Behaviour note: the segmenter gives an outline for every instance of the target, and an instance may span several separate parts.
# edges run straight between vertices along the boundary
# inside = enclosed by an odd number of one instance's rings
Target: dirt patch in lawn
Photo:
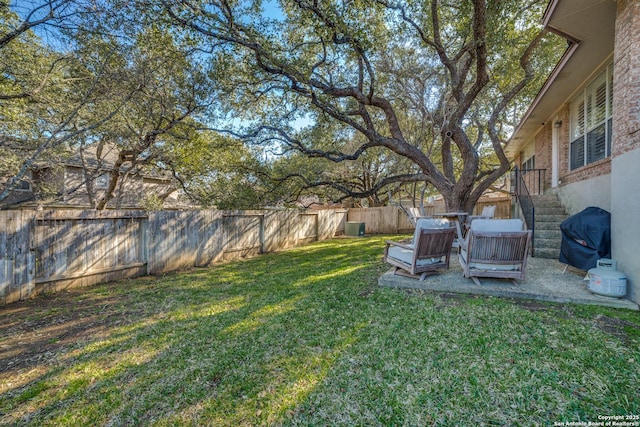
[[[640,325],[626,320],[611,317],[604,315],[597,315],[595,319],[595,324],[597,328],[610,335],[612,335],[622,340],[627,344],[631,344],[631,337],[640,337]]]
[[[89,292],[85,289],[76,289],[59,293],[40,296],[30,300],[14,303],[0,308],[0,394],[24,385],[37,377],[39,372],[45,372],[53,366],[61,366],[68,357],[73,357],[73,351],[84,348],[89,343],[106,338],[113,333],[114,328],[132,324],[149,314],[142,305],[131,305],[123,295],[116,292],[110,293]],[[595,314],[587,320],[600,330],[627,343],[637,340],[640,335],[640,325],[634,322],[600,314]],[[575,316],[570,305],[552,304],[531,300],[511,300],[514,305],[533,312],[553,312],[554,316],[569,318]],[[436,305],[440,308],[460,305],[483,297],[447,292],[438,294]],[[379,288],[372,286],[361,290],[359,298],[370,298]],[[410,293],[424,293],[419,290],[406,290]],[[128,286],[124,283],[108,286]]]
[[[20,383],[20,376],[31,371],[58,364],[62,356],[93,341],[107,336],[112,328],[128,323],[138,317],[135,313],[122,309],[122,301],[111,296],[100,297],[93,295],[89,296],[84,294],[82,289],[72,291],[40,296],[36,298],[11,304],[0,308],[0,393],[15,387],[16,382]]]

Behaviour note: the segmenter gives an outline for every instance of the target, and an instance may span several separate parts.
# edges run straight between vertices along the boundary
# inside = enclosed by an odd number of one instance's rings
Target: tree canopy
[[[171,160],[176,146],[195,135],[192,129],[202,127],[195,117],[204,112],[210,102],[206,72],[193,47],[188,41],[155,24],[153,11],[138,9],[142,5],[109,0],[98,3],[75,0],[49,0],[14,5],[15,12],[2,5],[3,21],[0,36],[4,73],[0,81],[0,111],[3,127],[0,137],[4,161],[0,166],[0,177],[5,178],[0,200],[6,197],[19,180],[26,179],[30,170],[40,162],[54,165],[74,151],[79,153],[84,167],[84,187],[92,208],[103,209],[115,198],[116,203],[124,181],[129,177],[153,169],[158,174]],[[94,190],[94,180],[104,173],[105,168],[112,169],[106,191],[98,192]],[[87,151],[97,155],[96,159],[85,160]],[[103,153],[112,152],[108,167]]]
[[[471,210],[482,193],[511,167],[501,147],[513,125],[513,111],[525,104],[540,86],[543,76],[555,64],[560,47],[545,36],[538,23],[546,2],[540,0],[520,1],[470,0],[453,2],[434,0],[424,2],[379,0],[339,1],[281,0],[275,12],[267,13],[277,3],[213,1],[205,3],[186,0],[179,3],[163,1],[166,11],[177,24],[199,36],[202,46],[225,53],[213,68],[222,76],[220,90],[227,92],[233,101],[224,107],[242,114],[246,126],[240,133],[246,140],[279,148],[283,153],[293,150],[314,158],[324,158],[334,162],[356,161],[372,150],[385,149],[410,162],[409,168],[384,171],[385,183],[422,181],[434,186],[444,197],[449,209]],[[356,193],[366,197],[374,189]]]
[[[71,148],[110,144],[120,152],[106,193],[94,193],[92,183],[99,170],[86,167],[86,189],[95,208],[104,209],[126,177],[149,168],[172,175],[174,182],[201,203],[240,208],[282,202],[313,191],[324,199],[365,198],[370,206],[387,203],[387,193],[418,186],[441,192],[449,209],[470,211],[481,194],[511,167],[501,147],[565,46],[543,32],[538,24],[547,0],[429,0],[425,1],[365,0],[336,1],[298,0],[127,1],[42,0],[0,5],[0,100],[1,200],[39,159],[55,159]]]

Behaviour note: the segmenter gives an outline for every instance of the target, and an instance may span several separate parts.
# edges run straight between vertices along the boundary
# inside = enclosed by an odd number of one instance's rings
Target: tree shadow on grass
[[[419,291],[407,292],[378,288],[374,279],[385,267],[381,260],[383,237],[313,244],[307,247],[182,273],[119,282],[54,295],[55,303],[41,298],[0,311],[2,365],[23,357],[28,333],[33,333],[32,362],[0,372],[0,424],[100,425],[147,424],[165,425],[356,424],[409,424],[474,425],[488,420],[499,425],[513,425],[525,419],[540,425],[546,421],[588,419],[600,413],[637,413],[639,378],[629,359],[640,360],[636,337],[630,335],[628,344],[598,329],[596,322],[621,318],[620,329],[638,326],[637,314],[606,310],[607,320],[594,308],[575,308],[558,317],[558,308],[523,307],[509,300],[474,297],[461,299]],[[59,346],[41,351],[36,346],[47,344]]]
[[[350,309],[337,293],[362,282],[362,272],[372,264],[364,262],[372,250],[363,240],[345,244],[362,255],[346,257],[336,245],[317,244],[308,247],[175,275],[118,282],[37,299],[13,306],[0,314],[0,328],[2,332],[0,418],[3,423],[104,424],[123,424],[173,420],[179,423],[199,421],[225,424],[275,422],[288,415],[328,372],[341,350],[357,339],[357,322],[344,316]]]

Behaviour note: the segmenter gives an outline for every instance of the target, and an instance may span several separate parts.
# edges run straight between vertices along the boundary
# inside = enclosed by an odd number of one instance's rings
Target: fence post
[[[27,251],[27,256],[26,287],[27,295],[22,299],[32,296],[35,292],[36,265],[35,232],[36,217],[34,213],[30,213],[29,218],[24,220],[25,225],[28,242]]]
[[[260,244],[259,253],[264,255],[265,251],[265,221],[266,211],[263,215],[259,216],[259,246]]]
[[[154,212],[153,212],[148,212],[147,219],[141,222],[139,236],[138,234],[139,242],[139,248],[141,261],[145,263],[144,272],[145,276],[150,274],[149,269],[148,243],[148,238],[147,238],[149,226],[149,222]]]

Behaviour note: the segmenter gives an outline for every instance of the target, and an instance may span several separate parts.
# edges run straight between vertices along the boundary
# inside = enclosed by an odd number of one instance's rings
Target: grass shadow
[[[0,311],[0,365],[9,367],[0,372],[0,423],[8,425],[263,425],[384,425],[519,424],[523,419],[539,425],[556,420],[596,420],[597,414],[640,413],[640,375],[634,367],[640,359],[640,337],[631,333],[623,339],[597,326],[603,323],[619,325],[618,331],[640,328],[637,312],[538,303],[535,307],[495,298],[461,298],[418,291],[400,291],[377,287],[377,277],[388,268],[381,261],[384,236],[359,239],[340,239],[183,273],[123,281],[57,294],[50,300],[39,298]],[[31,353],[31,363],[7,365]]]

